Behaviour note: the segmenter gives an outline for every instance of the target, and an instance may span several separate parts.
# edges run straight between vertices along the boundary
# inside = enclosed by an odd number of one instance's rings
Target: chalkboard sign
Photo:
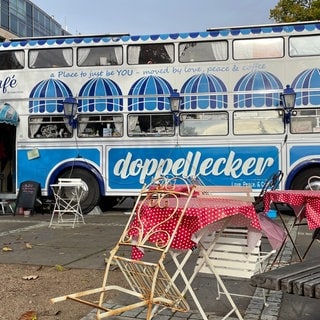
[[[37,198],[39,198],[40,200],[41,194],[40,183],[33,181],[25,181],[20,184],[20,186],[19,191],[16,202],[15,213],[16,215],[18,213],[20,208],[23,208],[23,210],[34,210]]]

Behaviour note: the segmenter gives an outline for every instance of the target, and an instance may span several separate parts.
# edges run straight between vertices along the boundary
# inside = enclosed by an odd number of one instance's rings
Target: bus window
[[[295,134],[320,132],[320,111],[319,111],[315,109],[294,109],[294,111],[291,118],[291,133]]]
[[[284,134],[284,125],[282,111],[276,110],[263,110],[259,111],[238,111],[234,112],[233,116],[234,132],[235,135],[259,135]]]
[[[250,39],[246,39],[234,40],[233,45],[233,51],[234,59],[238,60],[249,59],[274,58],[279,58],[284,56],[284,42],[283,38],[270,38]]]
[[[25,64],[25,56],[24,51],[19,50],[21,51],[1,51],[0,54],[0,70],[20,69],[24,68]]]
[[[101,46],[97,47],[91,47],[79,48],[77,52],[77,66],[94,66],[117,65],[121,65],[123,62],[123,51],[122,46]]]
[[[123,136],[123,115],[78,115],[78,136],[83,138],[90,137],[119,137]]]
[[[174,136],[174,114],[132,114],[128,116],[128,136],[144,136],[148,135],[157,136]]]
[[[172,63],[174,59],[174,48],[173,44],[144,44],[142,45],[132,45],[128,46],[128,64],[157,64]]]
[[[193,62],[214,61],[222,61],[227,60],[228,56],[228,45],[227,41],[206,41],[200,42],[187,42],[179,44],[179,61],[183,63],[188,62]]]
[[[197,112],[182,113],[180,116],[180,136],[222,136],[228,134],[228,112],[202,112],[204,113]]]
[[[73,61],[72,54],[72,48],[56,48],[58,49],[32,50],[29,51],[29,68],[49,68],[68,67],[72,66]]]
[[[292,57],[312,55],[320,55],[320,38],[319,34],[314,36],[308,36],[290,37],[289,40],[289,55]]]
[[[29,138],[51,138],[53,139],[58,138],[70,138],[72,135],[72,128],[67,124],[65,116],[37,116],[37,117],[33,116],[29,118]]]

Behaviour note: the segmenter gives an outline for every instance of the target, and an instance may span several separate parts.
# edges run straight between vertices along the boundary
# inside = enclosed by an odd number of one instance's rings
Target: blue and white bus
[[[269,176],[280,169],[285,173],[282,188],[301,189],[306,188],[308,176],[320,174],[320,22],[297,23],[212,29],[200,32],[147,35],[111,35],[69,36],[35,39],[16,39],[0,44],[0,81],[1,97],[0,126],[0,157],[2,178],[1,193],[16,193],[22,181],[31,180],[40,182],[43,196],[51,195],[50,186],[60,177],[79,177],[86,182],[89,191],[82,200],[85,213],[97,205],[102,197],[107,196],[110,202],[120,196],[135,196],[143,184],[160,175],[197,176],[206,184],[219,185],[251,185],[257,192]],[[297,94],[293,110],[284,109],[281,96],[287,85]],[[77,101],[77,115],[69,121],[64,115],[64,102],[67,97]],[[169,98],[173,95],[179,95],[181,99],[178,110],[171,111]]]

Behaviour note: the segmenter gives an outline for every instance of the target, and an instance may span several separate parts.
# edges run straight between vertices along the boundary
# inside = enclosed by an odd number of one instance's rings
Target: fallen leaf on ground
[[[3,246],[2,251],[6,252],[11,251],[13,251],[13,249],[9,247],[4,247]]]
[[[24,313],[24,315],[23,313],[19,319],[20,320],[37,320],[37,315],[35,311],[28,311]]]
[[[66,269],[61,265],[55,265],[55,269],[58,271],[63,271]]]
[[[36,275],[31,275],[27,276],[23,276],[23,279],[26,280],[34,280],[38,278],[40,276]]]

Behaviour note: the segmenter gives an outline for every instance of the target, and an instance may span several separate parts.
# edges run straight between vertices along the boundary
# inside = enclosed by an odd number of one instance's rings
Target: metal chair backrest
[[[262,188],[254,203],[256,209],[258,213],[259,212],[263,210],[263,198],[266,192],[272,190],[276,190],[279,186],[283,178],[283,172],[280,170],[277,171],[277,172],[273,174],[267,179]]]
[[[313,190],[320,190],[320,176],[311,176],[310,178],[309,176],[308,183],[308,189]]]

